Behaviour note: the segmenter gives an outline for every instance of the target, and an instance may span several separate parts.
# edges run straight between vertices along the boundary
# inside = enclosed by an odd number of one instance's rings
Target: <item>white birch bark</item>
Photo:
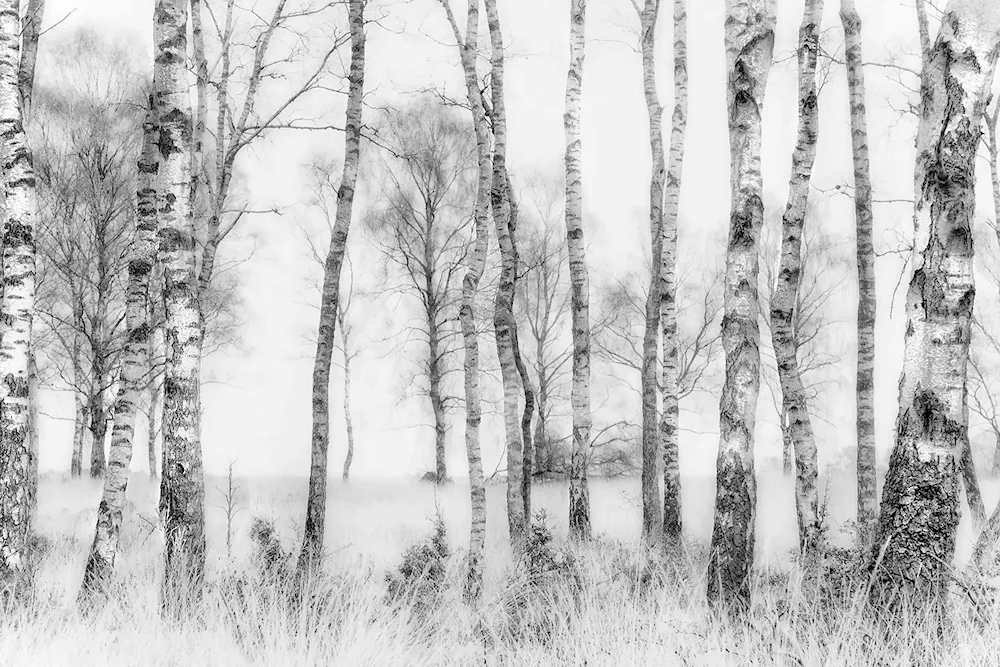
[[[327,497],[329,430],[329,393],[330,371],[340,294],[340,279],[352,217],[354,196],[359,171],[365,70],[364,0],[350,0],[348,9],[351,40],[348,101],[345,116],[345,156],[329,250],[325,262],[317,340],[312,382],[312,451],[304,536],[298,563],[298,573],[302,575],[318,570],[322,563]]]
[[[925,615],[928,605],[939,612],[948,581],[959,515],[960,460],[968,439],[965,409],[970,333],[974,297],[972,220],[974,215],[975,157],[981,133],[981,122],[993,78],[1000,40],[1000,6],[980,0],[950,0],[936,41],[923,61],[921,116],[917,141],[918,194],[915,217],[917,222],[912,274],[906,301],[907,323],[895,445],[887,474],[873,550],[871,600],[875,607],[899,611],[904,606]]]
[[[676,257],[679,211],[688,108],[687,37],[687,0],[674,0],[673,24],[674,86],[674,103],[664,199],[662,283],[660,289],[663,356],[662,380],[663,402],[660,426],[664,465],[663,532],[665,543],[670,548],[680,545],[682,538],[682,513],[678,431],[679,405],[679,365],[676,293]]]
[[[199,308],[195,266],[196,237],[190,199],[192,121],[189,98],[190,86],[187,65],[187,0],[157,0],[154,16],[154,67],[155,115],[158,120],[160,164],[158,184],[159,250],[164,274],[165,328],[167,348],[175,350],[168,361],[164,382],[163,459],[159,506],[165,524],[166,554],[162,599],[164,606],[179,613],[189,598],[199,599],[203,584],[206,553],[205,520],[205,496],[200,434],[200,374],[203,325]]]
[[[83,604],[103,603],[114,569],[119,543],[125,505],[129,469],[133,451],[134,427],[142,392],[146,385],[149,361],[150,314],[148,304],[151,271],[156,260],[157,242],[157,135],[152,98],[143,127],[143,149],[138,163],[137,206],[134,238],[130,251],[126,305],[127,344],[124,352],[121,385],[113,406],[114,423],[102,498],[99,505],[94,538],[84,573],[80,599]]]
[[[580,123],[582,82],[585,51],[585,28],[586,0],[570,0],[570,62],[568,70],[565,100],[564,127],[566,142],[565,162],[566,170],[566,199],[565,212],[571,291],[573,354],[571,400],[573,415],[573,438],[569,478],[569,534],[575,539],[589,539],[591,535],[590,506],[587,471],[591,445],[590,346],[589,281],[583,225],[582,148]]]
[[[493,173],[489,131],[479,84],[476,61],[478,50],[479,0],[468,0],[466,35],[463,39],[448,0],[441,0],[459,52],[477,143],[478,171],[477,193],[474,212],[475,236],[467,272],[463,278],[462,302],[459,314],[465,352],[464,367],[464,379],[466,410],[466,431],[465,436],[470,482],[471,522],[468,564],[463,594],[467,603],[476,607],[481,600],[483,584],[483,565],[486,529],[486,494],[481,455],[480,430],[482,410],[479,377],[479,348],[475,309],[477,291],[485,268],[489,229],[488,222]]]
[[[782,394],[783,413],[787,414],[789,435],[794,449],[796,466],[795,500],[798,522],[800,552],[810,558],[818,550],[821,533],[817,482],[818,472],[817,449],[804,388],[798,364],[794,322],[800,278],[803,271],[802,240],[806,218],[812,169],[815,162],[819,129],[819,111],[816,75],[823,0],[806,0],[798,41],[798,135],[792,158],[792,168],[787,206],[783,217],[781,255],[770,311],[772,341]]]
[[[762,184],[760,164],[762,117],[765,87],[772,59],[775,20],[772,0],[726,0],[727,93],[731,158],[732,206],[726,264],[722,337],[726,361],[725,379],[720,402],[720,442],[717,460],[717,489],[708,576],[708,601],[732,609],[749,605],[749,577],[754,555],[756,486],[753,458],[754,428],[760,381],[758,310],[759,237],[763,216]]]
[[[37,212],[35,180],[32,158],[24,131],[19,86],[21,25],[18,0],[0,0],[0,140],[3,144],[3,160],[2,167],[6,198],[7,219],[2,232],[2,277],[3,292],[0,308],[0,383],[4,390],[0,398],[0,550],[0,597],[16,591],[30,532],[30,489],[31,459],[28,433],[29,411],[29,358],[31,350],[31,331],[35,294],[35,219]]]
[[[841,20],[845,33],[845,54],[849,97],[854,177],[854,194],[856,225],[856,246],[859,294],[857,317],[858,354],[856,378],[857,495],[858,544],[863,549],[869,546],[874,534],[877,511],[876,449],[874,427],[874,376],[876,304],[875,260],[873,242],[873,213],[866,109],[865,104],[865,86],[861,35],[862,25],[853,0],[841,0]]]

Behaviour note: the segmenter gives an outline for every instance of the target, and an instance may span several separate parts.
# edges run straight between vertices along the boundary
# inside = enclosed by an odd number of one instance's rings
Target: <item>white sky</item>
[[[311,344],[304,338],[315,328],[316,311],[302,302],[317,302],[304,282],[310,266],[294,233],[297,217],[312,215],[300,203],[305,197],[299,165],[317,151],[340,156],[344,140],[340,134],[274,137],[243,157],[250,200],[258,205],[288,205],[285,217],[261,216],[248,225],[227,251],[239,255],[254,237],[259,249],[243,270],[246,307],[243,351],[212,360],[210,369],[230,382],[205,387],[203,436],[206,471],[218,474],[237,453],[241,474],[307,475],[309,463]],[[638,261],[646,242],[649,153],[639,54],[630,47],[637,21],[629,0],[590,0],[588,14],[583,113],[584,185],[589,262],[595,273],[610,275]],[[681,202],[680,252],[724,253],[724,248],[699,248],[726,230],[730,197],[722,0],[689,0],[689,120]],[[564,147],[562,119],[568,49],[568,2],[564,0],[499,0],[509,54],[506,81],[511,161],[516,172],[561,170]],[[427,86],[446,86],[456,96],[463,96],[457,55],[440,5],[434,0],[418,0],[387,9],[386,28],[369,28],[366,85],[369,104],[400,102]],[[408,476],[433,467],[433,432],[408,425],[429,421],[422,405],[398,401],[400,360],[363,358],[355,366],[353,406],[357,444],[353,471],[360,476]],[[796,126],[794,47],[803,4],[797,0],[779,0],[776,57],[787,59],[773,67],[765,104],[764,166],[765,200],[770,210],[783,209]],[[868,68],[868,104],[875,197],[911,199],[915,120],[898,118],[885,99],[899,105],[904,97],[885,69]],[[887,308],[901,263],[892,257],[879,260],[877,423],[880,459],[888,459],[900,366],[903,319],[898,304],[893,318]],[[55,31],[63,33],[85,24],[150,47],[152,0],[48,0],[47,26],[75,10]],[[845,76],[838,66],[822,93],[819,150],[813,181],[821,189],[852,180]],[[909,54],[908,65],[916,65],[917,31],[914,11],[908,0],[866,0],[857,3],[863,18],[865,61],[887,62],[890,54]],[[825,407],[832,425],[819,426],[823,460],[852,455],[854,344],[841,369],[844,381]],[[702,413],[682,412],[682,427],[710,433],[682,440],[682,468],[686,474],[713,474],[718,425],[717,404],[708,403]],[[45,412],[63,418],[43,420],[42,470],[68,469],[72,429],[72,398],[48,394]],[[658,31],[658,85],[667,127],[672,103],[671,2],[664,0]],[[911,210],[903,204],[876,207],[876,247],[894,246],[894,229],[909,230]],[[763,386],[756,453],[759,461],[780,456],[780,442]],[[853,239],[853,207],[844,196],[823,203],[823,222],[847,240]],[[334,373],[331,467],[339,471],[345,449],[340,410],[339,374]],[[502,448],[500,424],[483,422],[484,464],[491,470]],[[465,474],[463,430],[457,423],[449,435],[449,468],[456,476]],[[827,1],[824,19],[831,49],[842,45],[838,1]],[[857,306],[852,272],[838,307],[849,336]],[[332,122],[343,122],[342,101],[334,96],[324,100]],[[981,172],[980,212],[990,217],[987,172]],[[460,25],[464,24],[465,4],[452,0]],[[143,470],[147,455],[137,450],[132,466]],[[354,246],[365,242],[356,227],[351,233]],[[365,205],[363,192],[354,212],[356,222]],[[371,312],[375,331],[385,312]],[[37,76],[45,78],[44,59]],[[814,202],[827,199],[813,191]]]

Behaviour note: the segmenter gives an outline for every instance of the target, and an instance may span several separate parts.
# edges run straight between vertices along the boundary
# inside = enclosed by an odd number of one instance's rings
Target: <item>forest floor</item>
[[[284,551],[296,551],[305,501],[305,480],[241,480],[231,554],[227,554],[221,479],[208,479],[209,581],[203,602],[181,621],[162,621],[157,604],[164,538],[156,523],[156,486],[138,475],[131,479],[116,585],[108,608],[84,618],[76,611],[75,600],[94,527],[100,485],[89,481],[42,480],[38,528],[48,549],[37,569],[34,600],[24,609],[0,621],[0,665],[219,665],[342,665],[346,667],[456,665],[568,666],[671,665],[1000,665],[1000,606],[995,595],[955,595],[953,623],[942,640],[920,619],[909,619],[897,637],[876,640],[865,604],[860,562],[838,549],[808,578],[792,556],[795,540],[792,481],[775,472],[759,474],[757,566],[753,582],[753,606],[743,623],[733,625],[712,615],[705,602],[705,547],[712,529],[713,480],[685,479],[685,529],[690,547],[686,556],[667,563],[639,546],[638,480],[595,480],[591,486],[595,542],[579,549],[565,545],[566,485],[545,482],[534,489],[534,507],[546,509],[553,538],[541,531],[537,548],[549,572],[530,572],[513,561],[507,542],[503,486],[490,487],[485,591],[481,607],[475,614],[461,602],[463,553],[469,534],[468,488],[459,483],[439,488],[414,482],[331,482],[327,525],[328,575],[315,583],[307,613],[291,613],[280,582],[262,575],[250,532],[255,518],[270,522]],[[437,510],[443,517],[449,555],[421,581],[390,596],[385,574],[397,572],[408,546],[423,542],[428,548],[410,559],[425,565]],[[829,484],[829,538],[833,546],[849,546],[854,482],[846,476]],[[959,530],[958,564],[968,557],[972,535],[967,517]],[[987,481],[984,490],[988,509],[997,501],[1000,485]]]

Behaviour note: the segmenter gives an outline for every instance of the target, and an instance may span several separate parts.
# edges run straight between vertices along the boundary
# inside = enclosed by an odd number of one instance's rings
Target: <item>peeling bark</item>
[[[441,0],[460,55],[477,144],[478,172],[477,194],[474,211],[475,237],[467,272],[463,278],[462,302],[459,314],[465,352],[464,373],[466,412],[466,431],[465,436],[470,482],[471,521],[468,569],[465,578],[463,595],[468,604],[476,606],[481,602],[483,583],[483,564],[486,528],[486,493],[481,456],[480,431],[482,409],[479,379],[479,347],[475,315],[476,294],[485,268],[489,229],[488,222],[493,172],[489,131],[486,119],[484,102],[480,91],[476,60],[478,53],[479,0],[468,0],[468,8],[465,39],[463,39],[448,0]]]
[[[104,604],[113,573],[119,544],[125,504],[129,469],[133,450],[134,426],[149,367],[149,347],[150,315],[148,304],[150,275],[156,259],[157,223],[157,201],[156,194],[158,167],[156,125],[153,114],[153,99],[143,127],[143,148],[138,164],[137,209],[134,240],[130,250],[126,304],[127,339],[122,368],[122,385],[113,405],[114,423],[107,473],[98,512],[94,538],[84,573],[79,601],[83,605]]]
[[[795,499],[798,522],[800,552],[809,559],[820,547],[821,528],[819,516],[817,478],[818,474],[817,450],[804,388],[798,363],[795,333],[796,298],[803,269],[802,254],[802,237],[806,220],[811,174],[815,161],[819,128],[819,105],[816,72],[823,5],[823,0],[806,0],[798,43],[799,97],[798,137],[792,158],[792,168],[787,206],[782,222],[782,238],[781,255],[770,311],[772,341],[782,393],[783,414],[787,415],[788,435],[794,448],[796,464]]]
[[[665,189],[663,228],[663,257],[662,282],[660,290],[663,351],[663,412],[660,425],[664,465],[663,531],[666,546],[677,547],[682,541],[682,513],[678,434],[679,400],[678,340],[676,294],[676,256],[680,194],[688,111],[687,24],[686,0],[674,0],[674,104]]]
[[[868,548],[873,538],[878,511],[874,406],[874,376],[876,305],[875,258],[873,244],[873,213],[861,35],[862,23],[852,0],[841,0],[841,21],[844,27],[846,43],[845,50],[850,110],[855,193],[856,243],[859,295],[857,318],[858,355],[856,377],[857,495],[858,544],[863,549]]]
[[[582,79],[585,51],[585,22],[586,0],[570,0],[570,56],[565,99],[564,126],[566,141],[565,163],[566,169],[566,204],[565,215],[571,291],[573,354],[571,400],[573,415],[573,439],[569,478],[569,526],[571,538],[588,540],[591,535],[590,504],[587,471],[591,445],[590,346],[589,282],[583,226],[582,147],[580,124]]]
[[[0,140],[3,144],[2,170],[6,195],[6,220],[2,235],[2,299],[0,303],[0,385],[4,388],[0,400],[0,599],[17,592],[31,529],[30,520],[30,491],[31,457],[28,433],[29,411],[29,360],[31,352],[31,329],[35,297],[35,218],[37,210],[35,178],[32,158],[24,131],[19,86],[21,28],[18,1],[4,0],[0,2]]]
[[[298,572],[301,577],[319,569],[322,560],[325,531],[328,450],[329,446],[329,379],[339,301],[340,278],[352,216],[354,195],[359,169],[365,70],[364,0],[350,0],[348,9],[351,40],[351,55],[348,98],[345,123],[345,156],[329,250],[325,262],[312,389],[312,452],[303,544],[298,561]]]
[[[993,78],[1000,40],[1000,13],[975,0],[952,0],[946,9],[940,32],[924,63],[916,165],[920,183],[916,207],[917,234],[914,245],[913,270],[906,300],[907,322],[903,370],[900,385],[896,440],[883,492],[880,517],[872,554],[872,584],[870,598],[873,606],[896,614],[904,608],[925,615],[928,608],[942,614],[959,518],[959,465],[968,437],[965,415],[968,359],[974,296],[972,219],[974,215],[975,157],[981,134],[981,122]]]
[[[715,512],[708,573],[708,600],[729,610],[749,607],[749,576],[754,557],[756,486],[753,458],[754,427],[760,384],[759,330],[757,321],[758,305],[759,239],[763,216],[762,184],[760,165],[762,114],[765,87],[772,60],[775,20],[772,0],[727,0],[726,41],[728,79],[727,92],[731,157],[732,208],[727,253],[722,338],[726,361],[725,379],[720,402],[720,444],[718,449]]]

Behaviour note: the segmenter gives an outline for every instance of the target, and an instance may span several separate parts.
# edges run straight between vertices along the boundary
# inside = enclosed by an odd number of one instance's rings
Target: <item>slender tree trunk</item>
[[[79,601],[82,605],[103,604],[113,572],[119,543],[125,503],[129,468],[132,456],[135,421],[149,366],[149,345],[150,315],[147,303],[150,275],[156,259],[157,233],[157,201],[156,194],[158,165],[156,128],[152,97],[143,128],[143,148],[138,164],[138,189],[135,239],[131,247],[128,268],[128,288],[126,296],[126,325],[128,332],[122,371],[122,385],[113,405],[114,423],[108,468],[98,512],[94,539],[84,573]]]
[[[106,463],[105,450],[105,445],[107,429],[107,416],[105,411],[103,383],[106,375],[101,370],[97,370],[93,373],[92,382],[93,390],[88,402],[91,420],[90,427],[92,437],[90,467],[90,478],[100,478],[104,475]],[[100,365],[95,363],[95,368],[100,369]]]
[[[165,327],[167,349],[172,349],[164,380],[163,459],[159,507],[165,523],[165,571],[161,601],[165,610],[178,614],[201,595],[205,568],[205,496],[200,435],[200,373],[203,324],[198,304],[197,277],[194,271],[196,238],[190,199],[192,118],[190,111],[187,60],[187,0],[157,0],[155,15],[154,114],[158,121],[160,162],[157,203],[159,223],[158,240],[164,275]]]
[[[530,532],[531,520],[531,501],[534,467],[534,450],[532,436],[532,418],[535,408],[535,392],[520,350],[518,333],[515,329],[513,340],[514,357],[525,396],[525,403],[521,418],[521,432],[523,441],[522,464],[522,495],[524,506],[524,525]]]
[[[975,467],[975,463],[968,431],[969,415],[967,391],[963,398],[964,440],[960,463],[969,507],[974,529],[977,533],[982,530],[986,518],[986,511]]]
[[[782,222],[782,238],[781,257],[770,311],[772,340],[782,393],[783,411],[787,414],[789,435],[795,451],[796,467],[795,499],[798,522],[800,552],[809,559],[820,547],[821,528],[819,514],[817,479],[818,475],[817,449],[797,357],[798,346],[794,327],[796,302],[803,266],[801,254],[812,169],[815,162],[819,125],[818,89],[816,83],[816,71],[823,0],[806,0],[798,43],[799,94],[798,99],[799,114],[797,142],[792,157],[792,169],[787,206]]]
[[[663,527],[665,543],[668,547],[675,547],[681,544],[683,534],[678,432],[679,406],[676,289],[676,256],[680,195],[688,110],[687,37],[687,23],[686,0],[674,0],[674,104],[665,189],[663,228],[663,249],[660,296],[663,349],[663,412],[660,424],[664,461],[664,488]]]
[[[549,407],[548,400],[548,376],[543,362],[545,349],[545,339],[541,338],[537,341],[536,350],[536,369],[539,383],[537,395],[537,416],[533,441],[533,475],[540,471],[545,472],[544,458],[548,447],[547,420]]]
[[[870,547],[877,517],[877,500],[876,452],[874,419],[874,374],[876,303],[875,260],[872,235],[873,223],[872,193],[865,100],[865,87],[861,35],[862,25],[853,0],[841,0],[841,21],[844,27],[846,43],[845,51],[849,97],[855,191],[854,196],[856,223],[856,246],[859,294],[857,317],[858,354],[856,380],[857,494],[858,544],[863,549]]]
[[[3,323],[0,327],[0,381],[6,389],[0,405],[0,550],[0,600],[17,591],[31,530],[29,483],[31,472],[30,444],[28,435],[29,411],[29,368],[31,328],[35,295],[35,261],[34,234],[37,205],[33,165],[24,130],[19,88],[21,26],[18,1],[2,0],[0,4],[0,140],[3,144],[3,175],[6,194],[6,220],[2,235],[2,278],[3,292],[0,308]]]
[[[33,522],[37,515],[38,501],[39,471],[39,457],[40,456],[38,422],[38,380],[36,356],[32,348],[29,353],[28,369],[29,394],[28,433],[30,457],[29,494],[30,514]]]
[[[476,61],[478,54],[479,0],[468,0],[468,8],[465,40],[464,42],[448,0],[441,0],[460,55],[477,143],[478,171],[477,193],[474,211],[475,239],[468,270],[463,279],[462,301],[459,314],[465,352],[464,367],[464,380],[466,411],[466,447],[470,480],[471,524],[467,571],[463,594],[468,605],[477,606],[481,600],[483,581],[483,565],[486,525],[486,492],[481,457],[480,433],[481,415],[481,395],[479,381],[479,348],[475,314],[476,294],[485,268],[489,228],[488,223],[493,170],[489,134],[484,105],[480,90]]]
[[[503,86],[504,74],[504,48],[499,15],[495,0],[484,0],[492,48],[491,66],[492,124],[494,137],[493,174],[491,201],[501,258],[501,271],[494,303],[494,319],[495,337],[504,393],[503,406],[507,454],[507,516],[511,543],[516,552],[524,547],[526,537],[523,489],[523,444],[519,421],[519,411],[522,385],[518,371],[514,351],[516,328],[513,312],[517,259],[510,234],[511,204],[508,194],[506,163],[507,132]]]
[[[71,479],[81,478],[82,473],[82,457],[85,435],[85,433],[88,429],[88,411],[83,399],[82,393],[74,389],[74,404],[75,408],[74,425],[74,431],[72,447],[71,464]]]
[[[351,57],[346,121],[344,169],[337,195],[337,204],[329,251],[326,259],[313,376],[312,397],[313,415],[312,438],[312,453],[303,547],[298,562],[298,571],[301,576],[318,570],[321,564],[325,531],[327,468],[329,441],[329,390],[330,370],[339,302],[340,278],[351,221],[360,157],[365,65],[364,0],[349,0],[349,18],[351,41]]]
[[[646,0],[640,14],[640,22],[643,86],[649,124],[649,138],[652,160],[649,193],[649,222],[652,256],[652,267],[645,308],[645,324],[642,348],[641,383],[642,405],[642,459],[641,482],[642,510],[642,536],[652,542],[660,540],[663,522],[658,475],[661,453],[658,415],[659,375],[658,371],[659,355],[664,232],[663,227],[663,202],[666,171],[662,130],[662,108],[657,95],[655,63],[655,36],[660,0]]]
[[[993,462],[992,467],[992,475],[995,477],[1000,476],[1000,432],[994,430],[995,441]],[[1000,506],[999,502],[997,506]]]
[[[162,382],[155,378],[149,384],[150,400],[147,416],[148,427],[146,449],[148,458],[149,478],[156,481],[159,477],[158,472],[159,466],[156,445],[157,438],[161,431],[163,388]]]
[[[350,359],[348,356],[344,363],[344,399],[343,404],[345,419],[347,442],[348,447],[343,466],[342,479],[345,483],[349,479],[350,469],[354,455],[354,436],[351,412],[350,390],[351,386],[350,365]]]
[[[939,35],[925,62],[922,75],[922,115],[918,133],[917,169],[921,176],[916,211],[918,225],[913,258],[914,269],[906,299],[907,325],[895,444],[886,479],[873,554],[872,606],[898,613],[903,607],[924,614],[930,608],[941,613],[953,556],[959,513],[959,462],[968,439],[965,412],[968,356],[974,296],[972,219],[974,214],[975,156],[981,133],[980,124],[993,77],[1000,40],[1000,15],[981,2],[953,0],[947,6]]]
[[[708,600],[732,610],[750,605],[749,576],[754,557],[756,486],[753,458],[754,427],[760,383],[759,331],[757,322],[758,302],[759,238],[763,215],[760,158],[763,98],[773,52],[775,17],[771,0],[727,0],[726,43],[728,66],[727,91],[731,156],[732,207],[727,255],[722,338],[727,363],[720,404],[720,442],[717,460],[717,489],[708,576]]]
[[[27,116],[30,110],[37,60],[38,46],[44,14],[45,0],[27,0],[27,5],[23,19],[21,37],[21,49],[18,70],[18,85],[23,113]]]
[[[794,471],[794,446],[789,423],[789,415],[783,406],[781,414],[781,428],[783,451],[783,474],[790,477]]]
[[[443,371],[441,367],[441,353],[436,309],[428,315],[428,370],[429,394],[434,420],[435,448],[435,484],[445,484],[448,480],[446,457],[446,436],[447,432],[445,406],[441,386]]]
[[[589,539],[591,535],[590,504],[587,474],[591,443],[590,348],[589,281],[583,225],[582,148],[580,123],[581,95],[585,49],[585,22],[586,0],[570,0],[570,63],[567,76],[564,121],[566,140],[566,195],[565,216],[571,287],[573,355],[571,401],[573,412],[573,439],[569,478],[569,520],[570,536],[579,539]]]

